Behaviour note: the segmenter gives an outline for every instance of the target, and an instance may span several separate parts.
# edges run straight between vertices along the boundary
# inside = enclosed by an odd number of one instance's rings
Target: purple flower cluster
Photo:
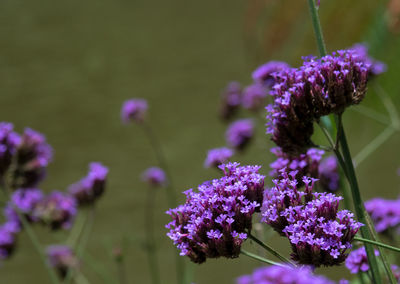
[[[263,84],[265,87],[270,88],[275,84],[275,78],[273,74],[280,71],[290,68],[290,67],[287,63],[279,61],[270,61],[260,66],[252,73],[252,77],[255,82],[258,83]]]
[[[266,191],[262,211],[262,221],[268,224],[283,236],[288,238],[292,247],[292,259],[302,264],[314,265],[316,268],[322,265],[329,266],[336,265],[342,263],[346,257],[346,250],[351,248],[351,243],[355,235],[362,224],[357,222],[353,218],[353,214],[346,210],[338,211],[339,202],[342,198],[330,193],[313,193],[312,191],[316,180],[308,177],[304,177],[305,191],[299,191],[297,187],[296,172],[288,173],[282,170],[282,178],[273,181],[275,185],[272,189]]]
[[[220,164],[227,163],[233,155],[234,154],[233,150],[230,149],[225,147],[220,147],[222,148],[215,148],[208,151],[206,159],[204,163],[204,167],[208,168],[213,167],[218,167]]]
[[[74,196],[79,205],[89,205],[94,203],[103,193],[105,188],[107,175],[108,175],[108,168],[98,162],[92,162],[89,166],[89,171],[86,177],[82,178],[81,180],[74,184],[70,186],[68,190],[71,195]]]
[[[144,120],[148,109],[147,101],[143,99],[132,99],[125,101],[122,107],[121,114],[121,120],[125,123],[136,122],[140,123]]]
[[[65,245],[53,245],[47,247],[46,252],[47,258],[49,263],[51,267],[55,268],[61,278],[64,279],[67,275],[69,269],[73,269],[78,267],[79,261],[70,247]]]
[[[77,203],[74,197],[62,192],[58,191],[54,191],[49,194],[45,196],[37,203],[32,212],[33,218],[37,218],[41,223],[48,225],[54,230],[61,229],[68,229],[71,227],[77,212]]]
[[[360,272],[366,272],[370,269],[369,268],[368,260],[366,252],[365,247],[361,247],[357,249],[352,251],[348,256],[345,262],[346,267],[347,267],[352,274],[356,274]],[[375,254],[377,257],[380,253],[376,250],[375,249]]]
[[[283,152],[280,147],[275,147],[270,150],[277,158],[275,161],[270,164],[271,169],[270,176],[277,178],[281,175],[282,170],[289,172],[297,171],[296,180],[301,185],[303,176],[309,176],[314,178],[318,178],[318,170],[320,163],[321,159],[325,152],[321,150],[314,148],[309,148],[305,154],[300,154],[296,156],[291,156]]]
[[[242,119],[234,122],[229,126],[226,132],[226,138],[227,144],[237,150],[242,150],[247,146],[254,134],[254,124],[252,120],[250,119]]]
[[[228,84],[225,88],[222,93],[222,102],[221,106],[220,113],[221,118],[227,120],[231,118],[236,112],[240,106],[242,98],[242,88],[240,83],[233,81],[228,83]]]
[[[262,201],[265,177],[259,174],[260,166],[241,166],[237,163],[227,163],[219,166],[224,173],[223,177],[199,185],[197,193],[191,189],[185,192],[186,198],[186,203],[166,212],[174,219],[166,227],[170,230],[167,235],[180,250],[180,254],[188,256],[194,263],[202,263],[208,258],[214,258],[221,257],[234,258],[239,255],[241,246],[252,226],[252,216],[254,212],[259,212]]]
[[[262,267],[255,269],[251,275],[245,275],[237,278],[236,283],[239,284],[305,284],[334,284],[334,282],[322,276],[313,274],[311,269],[307,267],[294,268],[274,265],[275,266]]]
[[[386,64],[380,61],[374,59],[369,56],[368,51],[368,47],[364,44],[358,43],[353,45],[350,49],[354,50],[357,54],[362,62],[366,63],[366,64],[370,65],[369,72],[369,76],[375,76],[380,74],[386,72],[387,68]]]
[[[298,68],[287,69],[273,74],[276,81],[270,93],[275,101],[267,107],[267,133],[272,135],[271,139],[281,148],[283,152],[296,155],[303,152],[313,145],[311,138],[313,131],[313,122],[319,120],[322,116],[334,113],[339,114],[343,112],[345,108],[353,104],[358,104],[363,98],[366,92],[368,76],[370,65],[363,62],[354,50],[340,50],[330,55],[325,56],[319,59],[312,57],[305,58],[303,65]]]
[[[245,109],[250,109],[248,110],[256,111],[260,109],[266,105],[264,103],[266,96],[267,98],[268,90],[265,86],[260,83],[255,83],[245,88],[243,92],[242,105]]]
[[[377,232],[382,233],[389,233],[389,230],[394,229],[400,234],[400,197],[396,200],[390,200],[379,198],[375,198],[365,202],[365,207],[371,218],[375,226]]]
[[[166,185],[167,181],[166,175],[164,171],[160,168],[158,167],[151,167],[144,171],[142,175],[142,180],[147,183],[151,186],[157,187]]]

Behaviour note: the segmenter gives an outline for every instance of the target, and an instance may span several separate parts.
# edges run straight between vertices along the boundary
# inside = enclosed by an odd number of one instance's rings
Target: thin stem
[[[318,13],[318,9],[316,5],[315,0],[308,0],[308,3],[312,21],[314,31],[320,56],[325,56],[327,53],[323,35],[319,17]]]
[[[260,240],[256,238],[256,237],[249,233],[248,235],[250,239],[257,243],[259,245],[266,250],[276,257],[282,261],[292,265],[292,266],[296,266],[297,265],[285,257],[268,245]]]
[[[385,115],[378,112],[373,109],[366,107],[362,105],[358,105],[353,108],[350,109],[370,118],[385,125],[390,125],[391,123],[390,119]]]
[[[154,235],[154,207],[156,188],[149,188],[147,195],[147,205],[145,209],[144,215],[146,219],[145,221],[146,227],[146,239],[147,243],[146,246],[148,257],[148,263],[149,267],[150,277],[152,279],[152,283],[156,284],[160,283],[160,277],[158,261],[157,256],[156,245]]]
[[[369,143],[356,155],[354,159],[355,167],[356,167],[360,164],[371,154],[390,138],[395,132],[396,131],[393,127],[389,126]]]
[[[241,249],[241,254],[245,255],[249,257],[262,262],[265,263],[272,265],[275,265],[283,267],[288,267],[286,266],[281,264],[262,257],[252,253],[245,250]]]
[[[399,131],[400,129],[400,117],[398,112],[391,98],[390,97],[380,85],[376,84],[374,86],[376,93],[380,96],[383,103],[390,117],[392,124],[393,128],[394,128]]]
[[[174,189],[172,176],[170,171],[163,151],[161,145],[158,140],[151,127],[145,122],[140,124],[144,130],[154,151],[160,167],[165,170],[168,180],[168,185],[166,189],[167,193],[168,205],[171,209],[172,208],[176,207],[177,203],[176,193],[175,193]],[[178,255],[180,254],[175,254],[176,267],[177,283],[184,284],[184,271],[185,271],[183,259]]]
[[[384,248],[400,253],[400,248],[395,247],[379,242],[367,239],[363,239],[365,238],[355,236],[354,239],[355,240],[363,242],[368,243]]]
[[[362,224],[367,224],[367,219],[363,201],[362,201],[353,163],[350,152],[347,142],[346,136],[342,125],[341,116],[337,116],[339,132],[339,139],[343,154],[346,169],[343,169],[346,171],[352,194],[354,207],[356,212],[357,218]],[[364,244],[366,249],[368,259],[374,283],[382,283],[379,271],[378,263],[372,245],[368,244]],[[360,230],[363,238],[367,239],[371,239],[373,233],[368,226],[363,226]]]
[[[18,217],[21,222],[24,229],[26,230],[27,234],[44,265],[48,273],[52,283],[56,284],[60,283],[59,279],[53,268],[49,266],[49,264],[44,253],[43,248],[38,239],[30,224],[27,220],[25,216],[13,202],[12,203],[13,208],[16,213],[17,213]],[[3,190],[3,192],[7,195],[9,200],[11,200],[11,195],[8,189],[5,184],[1,179],[0,182],[0,186]]]
[[[85,216],[78,216],[73,228],[68,236],[68,237],[65,243],[69,246],[73,248],[75,248],[82,233],[85,225],[87,223],[88,215],[86,211],[84,215]]]

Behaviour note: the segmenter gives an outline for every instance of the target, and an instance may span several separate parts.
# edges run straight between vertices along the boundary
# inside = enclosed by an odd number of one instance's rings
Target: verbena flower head
[[[37,203],[33,211],[33,216],[39,220],[43,223],[50,226],[52,230],[63,229],[68,229],[71,227],[77,212],[77,206],[75,198],[65,193],[58,191],[54,191],[49,194],[43,197],[41,201]]]
[[[161,168],[157,167],[151,167],[144,171],[142,175],[142,180],[147,183],[151,186],[157,187],[166,185],[167,181],[167,178],[165,172]]]
[[[260,110],[261,108],[265,107],[265,97],[266,99],[268,93],[268,89],[263,85],[259,83],[255,83],[245,88],[243,92],[242,102],[242,106],[247,109],[254,111]]]
[[[252,226],[252,215],[260,210],[262,199],[265,177],[259,174],[260,166],[240,166],[237,162],[219,165],[225,176],[200,184],[197,193],[191,189],[185,192],[186,198],[186,203],[168,211],[173,220],[166,226],[169,230],[167,235],[180,250],[180,255],[187,255],[194,263],[203,263],[208,258],[226,257],[231,259],[239,256],[241,246]]]
[[[20,232],[22,228],[21,220],[20,220],[18,215],[13,206],[9,203],[4,207],[3,212],[5,219],[5,221],[2,226],[3,227],[8,231],[14,234],[16,234]]]
[[[310,148],[305,154],[300,154],[296,156],[292,156],[288,155],[282,151],[280,147],[271,148],[271,152],[278,158],[270,164],[271,170],[270,175],[275,178],[280,177],[282,169],[288,172],[297,171],[296,178],[298,184],[302,184],[303,176],[307,176],[315,178],[319,177],[318,176],[318,170],[321,159],[325,152],[322,150],[314,148]]]
[[[357,249],[352,251],[348,256],[345,262],[346,267],[349,269],[350,273],[355,274],[359,273],[360,272],[366,272],[370,269],[369,268],[368,260],[366,252],[365,247],[361,247]],[[377,257],[380,253],[376,250],[375,249],[375,254]]]
[[[71,195],[74,196],[78,203],[78,205],[86,205],[93,204],[103,193],[105,188],[108,172],[108,168],[98,162],[92,162],[89,166],[89,171],[86,177],[82,178],[81,180],[74,184],[70,186],[68,190]]]
[[[376,231],[380,233],[390,233],[389,230],[397,230],[398,233],[400,233],[400,197],[396,200],[390,200],[379,198],[375,198],[365,202],[365,207],[371,218],[375,226]]]
[[[0,122],[0,177],[2,177],[9,167],[11,163],[12,159],[16,152],[16,149],[20,142],[20,138],[18,134],[13,131],[13,124],[5,122]]]
[[[21,137],[17,150],[15,164],[12,174],[12,188],[27,188],[36,186],[45,176],[46,168],[52,159],[52,148],[46,141],[45,136],[38,132],[27,127]]]
[[[319,174],[318,176],[319,180],[318,184],[322,187],[323,190],[330,192],[334,192],[338,190],[339,188],[340,183],[340,178],[338,170],[338,164],[335,156],[331,156],[327,157],[320,162],[318,170]]]
[[[229,82],[225,88],[222,93],[222,101],[220,110],[220,114],[221,118],[227,120],[234,116],[234,115],[240,106],[241,103],[242,91],[241,83],[233,81]]]
[[[125,101],[122,107],[121,114],[121,118],[124,123],[137,122],[142,122],[145,118],[147,111],[148,108],[147,101],[143,99],[131,99],[126,101]]]
[[[306,149],[312,146],[311,137],[313,133],[313,122],[318,121],[321,117],[332,113],[341,114],[347,106],[359,103],[365,96],[370,65],[363,62],[354,50],[340,50],[322,58],[306,57],[302,66],[298,68],[285,69],[274,74],[275,82],[270,93],[275,101],[267,107],[267,133],[272,135],[271,139],[286,153],[295,154],[304,153]]]
[[[292,247],[292,259],[301,264],[311,265],[318,267],[322,265],[329,266],[340,264],[346,259],[346,250],[351,248],[351,243],[355,235],[362,224],[355,221],[352,213],[346,210],[338,211],[339,202],[342,198],[330,193],[316,193],[312,192],[316,180],[308,177],[304,177],[305,191],[299,191],[297,187],[297,181],[295,180],[296,172],[288,174],[282,170],[282,177],[278,180],[274,180],[275,186],[266,192],[262,209],[262,221],[270,225],[279,233],[286,236],[289,240]]]
[[[32,214],[35,207],[43,198],[43,194],[40,189],[32,188],[27,189],[19,189],[14,192],[11,197],[11,201],[7,205],[5,209],[5,213],[8,222],[14,222],[15,227],[18,232],[22,225],[17,213],[15,211],[15,207],[22,213],[29,222],[33,222],[37,220]]]
[[[231,123],[226,132],[226,140],[228,145],[238,150],[242,150],[247,146],[254,134],[254,125],[252,120],[250,119],[241,119]]]
[[[262,267],[255,269],[251,275],[245,275],[237,278],[236,283],[239,284],[334,284],[334,282],[322,276],[313,274],[311,269],[308,267],[303,267],[295,268],[272,265],[273,266]]]
[[[70,247],[65,245],[52,245],[47,247],[46,252],[47,258],[49,263],[51,267],[55,268],[61,278],[64,279],[67,275],[69,269],[73,269],[78,267],[79,263],[77,258]]]
[[[12,254],[15,248],[15,244],[16,240],[15,234],[9,230],[6,226],[2,225],[0,227],[0,260],[4,260],[9,258]]]
[[[272,75],[276,72],[281,71],[290,67],[287,63],[279,61],[270,61],[260,66],[252,73],[252,77],[255,82],[260,83],[267,87],[268,88],[272,87],[275,82],[275,77]]]
[[[206,159],[204,163],[204,167],[208,168],[213,167],[218,167],[220,164],[227,163],[233,155],[234,154],[233,150],[230,149],[226,147],[223,147],[219,148],[215,148],[208,151]]]
[[[364,62],[369,65],[370,65],[369,71],[369,75],[371,76],[375,76],[380,74],[386,72],[387,68],[386,64],[380,61],[376,60],[369,56],[368,52],[368,48],[365,44],[359,43],[353,45],[350,49],[354,50],[359,57],[360,61]]]

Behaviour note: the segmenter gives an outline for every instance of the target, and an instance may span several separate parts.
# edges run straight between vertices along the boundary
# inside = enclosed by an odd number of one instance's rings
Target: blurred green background
[[[124,248],[128,283],[149,283],[148,269],[143,245],[144,207],[147,188],[140,180],[140,173],[149,166],[156,165],[155,157],[141,129],[135,125],[121,126],[119,115],[122,102],[132,97],[142,97],[149,101],[149,120],[162,142],[174,176],[177,193],[196,186],[204,180],[218,176],[216,171],[202,168],[207,149],[224,145],[225,124],[219,121],[217,114],[221,90],[229,80],[239,80],[245,85],[251,83],[250,73],[255,67],[271,59],[284,60],[295,66],[299,64],[301,56],[317,53],[306,1],[290,0],[253,0],[245,1],[211,0],[195,1],[189,0],[151,1],[145,0],[53,1],[1,0],[0,5],[0,120],[13,122],[19,132],[27,125],[45,134],[55,151],[55,159],[49,169],[48,177],[42,185],[43,190],[63,189],[86,174],[88,162],[101,161],[110,168],[107,192],[98,204],[94,229],[89,241],[88,249],[98,262],[116,272],[116,267],[110,256],[111,247],[129,243]],[[388,12],[386,1],[367,0],[363,1],[322,0],[320,10],[328,51],[351,46],[354,42],[369,41],[373,56],[388,63],[388,72],[377,79],[399,107],[400,41],[396,28],[387,24],[393,20],[393,10]],[[400,165],[399,136],[397,132],[378,150],[357,168],[364,199],[379,196],[394,198],[399,194],[399,180],[395,172]],[[26,235],[21,233],[14,257],[0,266],[0,282],[9,284],[20,283],[49,283],[46,273]],[[192,265],[195,283],[233,283],[235,277],[252,271],[259,263],[242,257],[234,260],[209,260],[200,266]],[[170,219],[164,213],[167,209],[164,192],[160,191],[157,197],[157,230],[163,283],[175,283],[172,242],[165,236],[164,224]],[[353,153],[357,152],[383,130],[384,126],[350,109],[345,116],[345,123]],[[268,165],[272,158],[268,150],[271,145],[260,120],[256,140],[245,154],[235,157],[239,162],[263,165],[263,173],[268,173]],[[385,109],[372,89],[363,104],[385,114]],[[63,240],[64,234],[51,234],[37,227],[42,243],[54,243]],[[318,270],[335,279],[349,276],[343,267]],[[268,241],[282,251],[289,252],[286,240],[274,235]],[[83,271],[92,283],[102,283],[99,277],[83,262]]]

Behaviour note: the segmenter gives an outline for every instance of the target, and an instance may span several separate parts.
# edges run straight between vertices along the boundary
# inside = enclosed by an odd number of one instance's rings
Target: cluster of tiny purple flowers
[[[318,121],[321,117],[332,113],[341,114],[347,106],[359,103],[364,97],[366,92],[368,77],[371,65],[362,61],[360,57],[355,50],[340,50],[319,59],[312,57],[305,58],[302,66],[298,68],[288,68],[273,74],[276,81],[270,93],[275,101],[267,107],[267,133],[272,135],[271,139],[286,153],[294,155],[302,153],[312,146],[311,136],[313,132],[313,122]]]
[[[71,187],[69,192],[55,191],[45,194],[36,187],[45,176],[47,167],[52,158],[52,149],[42,134],[31,129],[27,128],[21,136],[13,131],[13,124],[2,122],[0,126],[0,173],[1,189],[11,196],[4,209],[5,222],[0,226],[0,259],[4,260],[10,257],[16,246],[17,235],[24,227],[22,218],[29,223],[38,223],[48,226],[51,230],[70,229],[78,212],[78,205],[83,205],[95,201],[103,192],[108,169],[99,163],[92,163],[87,177]],[[85,195],[85,202],[82,202],[82,195]]]
[[[375,226],[376,232],[391,234],[391,230],[396,234],[400,234],[400,198],[395,200],[391,200],[379,198],[375,198],[365,202],[365,207],[371,218]]]
[[[236,281],[237,284],[284,284],[334,284],[334,282],[322,276],[317,275],[313,274],[311,268],[307,267],[294,268],[285,266],[272,265],[274,266],[262,267],[258,268],[254,270],[252,274],[239,277]]]
[[[202,263],[208,258],[214,258],[221,257],[234,258],[239,255],[242,242],[246,240],[252,227],[252,215],[260,210],[263,197],[264,185],[264,176],[258,173],[260,166],[240,166],[237,162],[219,165],[225,176],[220,178],[205,182],[198,187],[198,193],[191,189],[185,192],[186,198],[186,203],[168,211],[173,220],[166,226],[169,230],[168,236],[180,250],[180,254],[188,256],[194,263]]]
[[[307,177],[302,178],[305,185],[304,192],[297,189],[296,172],[288,173],[283,170],[281,179],[274,180],[275,186],[266,192],[262,209],[263,222],[268,224],[281,235],[285,236],[289,239],[292,249],[291,258],[301,264],[307,264],[317,267],[322,265],[327,266],[337,265],[343,262],[347,256],[346,252],[351,246],[351,242],[362,224],[354,220],[353,214],[346,210],[338,211],[339,202],[342,198],[338,197],[331,193],[314,193],[313,190],[315,179]]]

